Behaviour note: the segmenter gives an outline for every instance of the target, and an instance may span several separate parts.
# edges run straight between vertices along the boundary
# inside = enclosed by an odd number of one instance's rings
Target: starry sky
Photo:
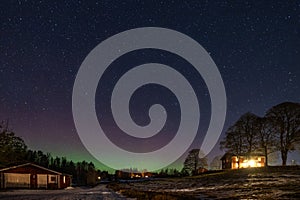
[[[98,167],[105,168],[91,156],[82,144],[77,134],[72,115],[72,90],[76,75],[81,64],[90,51],[104,40],[122,31],[140,27],[160,27],[172,29],[188,35],[202,45],[214,60],[222,76],[227,94],[227,115],[223,132],[244,113],[249,111],[261,116],[271,107],[285,101],[300,102],[300,1],[209,1],[93,1],[32,1],[20,0],[18,1],[1,1],[0,6],[0,119],[9,119],[11,126],[18,136],[22,137],[30,149],[40,149],[53,155],[64,156],[74,160],[87,160],[95,162]],[[196,75],[186,61],[168,52],[148,49],[131,52],[118,59],[106,73],[103,83],[98,85],[96,100],[96,108],[99,121],[105,123],[106,129],[113,130],[109,121],[111,117],[106,111],[109,106],[101,101],[102,89],[112,88],[115,80],[131,67],[154,60],[159,63],[164,63],[177,69],[188,78],[201,102],[201,121],[197,137],[190,148],[198,147],[202,140],[210,117],[210,103],[207,89],[201,77]],[[180,111],[176,98],[162,87],[154,85],[141,89],[131,103],[133,120],[142,126],[148,123],[144,112],[152,103],[161,103],[169,113],[169,125],[164,136],[160,136],[157,146],[146,146],[140,152],[161,146],[173,137]],[[217,144],[209,156],[213,157],[222,154]],[[181,164],[186,154],[176,163]],[[111,139],[118,143],[117,137]]]

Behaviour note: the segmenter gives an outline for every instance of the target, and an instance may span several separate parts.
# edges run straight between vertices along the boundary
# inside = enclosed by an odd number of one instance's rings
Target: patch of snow
[[[66,190],[73,190],[75,188],[70,186],[66,188],[64,189]]]

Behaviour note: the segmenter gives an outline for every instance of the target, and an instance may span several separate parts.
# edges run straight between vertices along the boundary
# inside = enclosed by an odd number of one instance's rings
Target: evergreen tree
[[[185,173],[189,175],[194,175],[198,174],[198,169],[201,168],[205,168],[208,166],[207,163],[207,158],[200,158],[199,155],[200,157],[199,153],[201,153],[199,149],[192,149],[189,153],[187,157],[184,162],[184,166],[182,171],[185,175]]]
[[[21,138],[16,136],[8,127],[8,123],[3,122],[1,123],[0,124],[0,167],[4,167],[21,163],[26,159],[26,153],[27,147],[24,142]]]

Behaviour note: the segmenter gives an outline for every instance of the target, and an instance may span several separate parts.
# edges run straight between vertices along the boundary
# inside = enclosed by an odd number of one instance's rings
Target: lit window
[[[257,163],[257,167],[261,167],[261,163]]]
[[[256,165],[256,164],[255,160],[250,160],[249,159],[248,164],[250,167],[255,167]]]

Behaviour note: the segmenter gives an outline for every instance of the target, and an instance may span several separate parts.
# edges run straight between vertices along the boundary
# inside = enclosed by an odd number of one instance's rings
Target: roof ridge
[[[29,163],[26,163],[18,165],[5,168],[1,169],[0,168],[0,172],[3,171],[9,170],[10,169],[14,169],[16,168],[25,166],[30,165],[37,167],[41,169],[55,173],[59,175],[62,175],[63,173],[52,170],[41,166],[33,163],[27,162]]]

